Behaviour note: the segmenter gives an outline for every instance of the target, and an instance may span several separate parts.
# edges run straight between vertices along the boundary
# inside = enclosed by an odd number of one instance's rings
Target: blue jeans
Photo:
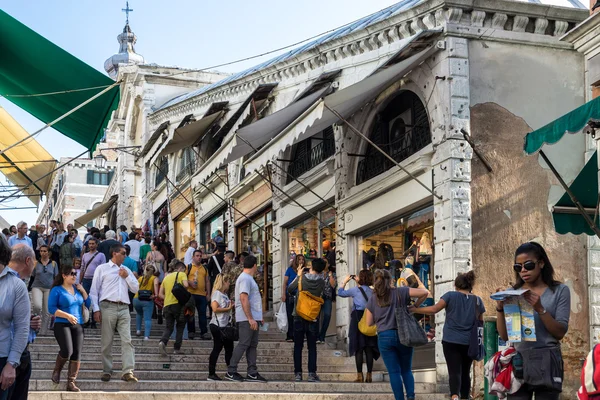
[[[395,330],[386,330],[388,331],[378,332],[378,346],[389,375],[391,386],[396,400],[404,400],[404,395],[403,384],[406,391],[407,398],[415,398],[415,388],[414,377],[412,373],[412,366],[413,348],[402,345],[399,341],[397,331]]]
[[[153,308],[154,304],[153,301],[144,301],[134,298],[133,301],[133,305],[136,311],[136,325],[137,331],[141,331],[142,322],[142,318],[144,322],[144,336],[149,338],[150,334],[152,325],[152,318]]]
[[[199,319],[200,333],[202,335],[206,334],[208,331],[206,312],[207,308],[207,297],[203,295],[192,294],[194,299]],[[187,325],[188,331],[190,333],[196,333],[195,324],[195,318],[190,318]]]
[[[333,302],[332,299],[324,299],[324,303],[321,308],[319,320],[321,327],[319,336],[318,340],[325,341],[326,334],[331,320],[332,310],[332,306]]]

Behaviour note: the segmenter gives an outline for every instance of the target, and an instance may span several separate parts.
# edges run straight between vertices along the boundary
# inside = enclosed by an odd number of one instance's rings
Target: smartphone
[[[350,275],[350,278],[354,280],[356,279],[356,275]]]
[[[311,270],[308,268],[304,268],[303,271],[303,273],[307,273]]]

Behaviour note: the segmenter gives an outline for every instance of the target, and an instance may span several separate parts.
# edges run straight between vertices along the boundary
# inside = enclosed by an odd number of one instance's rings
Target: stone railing
[[[546,36],[558,43],[558,38],[588,16],[588,10],[560,8],[540,4],[520,2],[511,0],[432,0],[423,3],[346,36],[332,40],[289,59],[258,71],[238,80],[219,86],[208,92],[173,105],[150,115],[150,124],[155,127],[165,120],[194,112],[215,102],[227,100],[235,96],[248,95],[260,84],[279,82],[290,79],[335,62],[374,51],[414,35],[423,30],[444,27],[463,27],[462,31],[453,29],[451,33],[467,36],[487,35],[485,39],[490,39],[490,31],[509,31],[531,35],[530,41]],[[549,38],[540,41],[547,43]]]

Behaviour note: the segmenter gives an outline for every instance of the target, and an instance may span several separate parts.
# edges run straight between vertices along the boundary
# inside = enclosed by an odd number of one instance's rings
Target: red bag
[[[600,399],[600,345],[596,344],[589,353],[584,364],[581,374],[581,386],[577,394],[579,400]]]

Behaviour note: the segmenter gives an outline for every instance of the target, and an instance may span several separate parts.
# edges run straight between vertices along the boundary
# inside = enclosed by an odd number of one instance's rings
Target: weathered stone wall
[[[550,171],[541,167],[537,155],[527,156],[522,151],[523,136],[532,129],[523,119],[494,103],[483,103],[471,107],[471,130],[475,138],[477,149],[483,153],[494,170],[489,173],[475,156],[472,163],[472,191],[473,257],[474,269],[477,275],[476,292],[486,301],[487,315],[494,315],[495,304],[489,299],[489,294],[500,288],[504,288],[515,282],[515,276],[512,268],[514,251],[523,242],[534,240],[542,244],[547,251],[557,274],[557,278],[571,288],[571,320],[568,334],[562,342],[565,365],[566,386],[571,389],[576,388],[581,366],[580,360],[589,350],[587,281],[585,239],[572,235],[558,235],[554,230],[552,218],[547,206],[548,193],[551,185],[556,183]]]

